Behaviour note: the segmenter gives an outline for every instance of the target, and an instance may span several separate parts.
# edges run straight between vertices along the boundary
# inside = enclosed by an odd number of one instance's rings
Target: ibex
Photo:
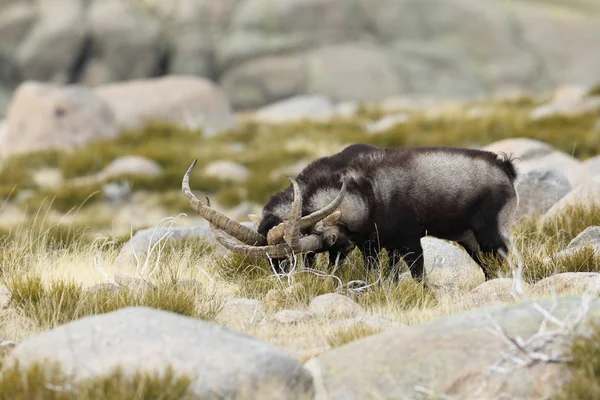
[[[380,250],[385,248],[390,256],[390,264],[395,265],[402,257],[410,268],[413,278],[419,281],[423,279],[423,252],[420,239],[427,235],[458,242],[481,267],[487,280],[493,278],[489,267],[479,254],[507,259],[510,245],[509,232],[518,203],[518,196],[515,189],[516,169],[510,157],[480,150],[448,147],[397,147],[393,148],[370,148],[356,154],[332,173],[327,172],[302,184],[291,177],[293,196],[289,195],[289,189],[272,197],[256,232],[230,220],[204,205],[191,194],[187,180],[193,164],[184,176],[183,191],[192,206],[211,223],[219,241],[232,251],[253,256],[281,258],[291,253],[319,252],[328,249],[337,249],[345,253],[355,245],[359,248],[367,262],[367,268],[372,268]],[[243,243],[238,243],[220,234],[220,229]],[[287,218],[280,218],[287,213]]]

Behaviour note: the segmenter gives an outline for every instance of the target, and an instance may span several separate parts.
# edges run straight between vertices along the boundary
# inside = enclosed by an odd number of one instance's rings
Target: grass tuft
[[[367,325],[362,324],[358,323],[347,328],[340,329],[327,337],[328,344],[334,348],[342,346],[346,344],[365,337],[379,333],[381,329],[374,328]]]

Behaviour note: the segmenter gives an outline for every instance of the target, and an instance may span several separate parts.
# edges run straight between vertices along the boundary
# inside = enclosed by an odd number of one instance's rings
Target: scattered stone
[[[420,239],[423,251],[424,268],[428,278],[439,284],[438,279],[436,279],[436,270],[442,270],[451,271],[451,280],[456,281],[458,277],[472,274],[475,270],[481,273],[481,269],[464,249],[448,242],[434,237],[427,236]]]
[[[266,315],[264,305],[261,301],[255,299],[235,298],[229,298],[224,301],[220,311],[215,318],[215,322],[230,327],[238,327],[250,324],[263,323],[266,319]]]
[[[309,305],[309,312],[317,315],[321,315],[331,317],[347,316],[354,317],[364,314],[364,310],[362,306],[357,303],[353,300],[345,296],[334,293],[326,293],[313,298]]]
[[[152,177],[159,175],[162,171],[162,167],[155,161],[145,157],[132,155],[126,156],[118,157],[105,167],[100,173],[100,178],[105,180],[117,178],[124,175],[129,176]]]
[[[61,170],[58,168],[41,168],[43,169],[38,169],[33,172],[33,180],[38,187],[43,188],[54,188],[60,186],[63,182],[63,178]]]
[[[295,122],[303,120],[320,121],[326,121],[332,118],[334,111],[334,106],[330,99],[322,95],[302,95],[289,98],[269,105],[261,108],[255,112],[252,118],[258,122],[274,124],[280,123]]]
[[[384,132],[400,124],[404,124],[410,121],[410,116],[405,113],[400,113],[383,117],[377,121],[372,123],[368,123],[366,127],[367,131],[372,134],[376,134]]]
[[[508,138],[510,139],[505,139],[494,142],[484,147],[483,150],[485,150],[497,153],[503,153],[514,156],[523,162],[539,158],[552,153],[554,150],[552,146],[548,144],[538,140],[527,138]]]
[[[585,248],[591,248],[596,256],[600,254],[600,226],[590,226],[585,229],[574,238],[571,241],[565,249],[555,254],[552,258],[560,262],[560,259],[571,256]],[[551,258],[546,261],[551,261]]]
[[[596,156],[585,160],[582,163],[587,172],[588,175],[593,178],[596,177],[600,177],[600,156]]]
[[[600,110],[600,96],[589,96],[575,99],[561,99],[555,100],[547,104],[542,105],[534,109],[531,113],[531,118],[535,120],[545,118],[561,115],[571,116],[585,113]]]
[[[352,101],[342,101],[335,106],[335,110],[334,112],[335,116],[343,118],[351,118],[355,116],[359,109],[359,105],[358,102]]]
[[[305,311],[295,310],[281,310],[271,316],[271,320],[278,323],[285,324],[296,324],[300,322],[305,321],[311,318],[311,314]]]
[[[600,274],[591,272],[567,272],[552,275],[537,282],[533,285],[533,289],[540,294],[548,294],[552,293],[561,294],[581,294],[588,290],[600,289]]]
[[[512,295],[513,280],[509,278],[498,278],[484,282],[467,293],[461,303],[461,304],[470,308],[473,307],[479,307],[490,306],[499,303],[513,303],[521,299]],[[524,282],[524,292],[528,294],[531,290],[530,285]]]
[[[116,311],[81,318],[24,340],[15,347],[4,365],[18,362],[25,368],[41,359],[46,359],[49,363],[58,362],[66,374],[75,382],[108,374],[119,366],[128,377],[139,371],[162,374],[168,366],[172,367],[176,375],[185,375],[192,378],[192,391],[200,398],[237,398],[266,397],[280,399],[312,398],[315,394],[311,376],[296,359],[274,346],[209,322],[156,309],[141,307],[127,307]],[[267,390],[268,395],[262,396],[255,392],[260,389]]]
[[[0,150],[4,156],[14,154],[54,149],[76,149],[95,141],[103,139],[115,138],[118,133],[115,116],[107,104],[90,90],[84,87],[76,85],[59,86],[52,84],[27,81],[18,86],[14,94],[13,99],[8,111],[4,133],[1,138]]]
[[[568,179],[559,170],[552,168],[537,168],[521,174],[518,180],[516,189],[519,196],[519,206],[516,213],[516,219],[538,215],[542,215],[552,207],[559,200],[570,192],[571,186]]]
[[[510,337],[519,337],[525,342],[538,331],[545,317],[537,309],[528,301],[516,304],[493,306],[437,319],[431,322],[390,329],[334,349],[308,361],[305,365],[313,374],[317,391],[316,399],[342,398],[350,400],[368,398],[418,398],[422,395],[415,391],[415,387],[422,387],[434,393],[455,398],[500,398],[502,393],[510,393],[510,398],[547,398],[555,394],[568,369],[563,363],[536,363],[526,366],[512,364],[510,357],[500,364],[506,371],[490,371],[489,367],[502,360],[506,353],[516,351],[504,338],[489,332],[497,324],[503,328]],[[581,299],[577,297],[560,297],[554,306],[552,299],[540,299],[536,302],[560,320],[581,307]],[[535,350],[544,354],[555,354],[564,351],[562,341],[551,341],[541,348]],[[585,324],[600,316],[600,300],[592,299],[588,313],[583,320]]]
[[[543,220],[547,221],[557,216],[570,206],[577,206],[588,207],[594,205],[600,205],[600,178],[593,178],[588,180],[584,183],[570,191],[568,194],[563,197],[544,214]]]
[[[193,130],[201,128],[206,136],[213,136],[222,131],[235,128],[236,123],[229,100],[221,88],[207,79],[201,77],[169,75],[157,78],[139,79],[102,85],[95,88],[95,92],[107,102],[114,112],[120,129],[136,129],[150,122],[170,122]]]
[[[133,193],[132,189],[128,181],[123,183],[117,182],[111,182],[103,186],[103,191],[104,197],[109,203],[114,205],[123,203],[131,200]]]
[[[209,163],[204,169],[204,173],[206,176],[213,177],[223,180],[230,180],[236,182],[240,182],[246,180],[250,175],[250,170],[244,166],[229,160],[220,160]]]

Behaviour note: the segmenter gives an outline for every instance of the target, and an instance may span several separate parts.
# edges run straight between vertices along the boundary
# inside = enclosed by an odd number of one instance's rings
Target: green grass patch
[[[135,400],[145,400],[149,399],[162,400],[190,400],[198,398],[192,392],[192,378],[186,375],[176,374],[174,369],[170,366],[166,367],[164,373],[139,371],[133,374],[126,374],[122,368],[117,368],[112,372],[104,376],[83,379],[73,384],[68,374],[63,371],[59,363],[49,363],[39,362],[23,368],[18,362],[2,368],[0,376],[0,400],[31,400],[35,399],[54,400],[128,399]]]
[[[343,328],[328,336],[327,339],[328,344],[333,347],[339,347],[359,339],[381,332],[381,329],[377,329],[360,323],[351,326],[347,328]]]
[[[165,280],[156,285],[149,286],[145,289],[129,288],[124,287],[115,292],[107,288],[102,288],[92,291],[86,291],[78,283],[63,281],[54,281],[47,288],[43,283],[40,277],[34,274],[21,275],[15,273],[6,280],[6,287],[11,292],[10,307],[15,307],[25,315],[31,318],[43,329],[50,329],[56,326],[90,315],[104,313],[131,306],[145,306],[205,320],[212,320],[220,309],[220,301],[209,293],[198,295],[197,291],[183,285],[179,285]]]

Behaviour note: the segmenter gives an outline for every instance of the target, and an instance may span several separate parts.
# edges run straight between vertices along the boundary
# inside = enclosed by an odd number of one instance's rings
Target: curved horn
[[[300,221],[302,214],[302,194],[299,185],[295,179],[288,177],[288,179],[292,182],[294,195],[294,199],[292,205],[290,214],[287,221],[284,235],[284,239],[289,246],[294,250],[299,250],[300,230]]]
[[[260,246],[254,246],[236,243],[236,241],[225,233],[211,224],[211,228],[214,236],[224,247],[237,254],[255,258],[265,258],[269,257],[276,258],[287,257],[295,252],[286,243],[282,243],[274,245]],[[299,245],[296,253],[315,252],[323,247],[323,239],[316,235],[309,235],[299,239]]]
[[[345,178],[342,181],[342,186],[337,196],[327,205],[321,209],[301,218],[299,222],[299,229],[305,229],[313,226],[320,221],[326,218],[336,210],[342,202],[346,192],[347,185]],[[289,221],[284,221],[270,230],[267,234],[267,240],[268,244],[275,244],[279,243],[286,233],[286,229],[291,229],[289,226]],[[293,199],[296,200],[296,194]],[[341,212],[338,218],[341,217]]]
[[[189,181],[190,173],[198,161],[195,159],[185,174],[182,181],[182,192],[184,196],[195,211],[210,223],[246,244],[251,245],[264,245],[267,241],[265,237],[257,232],[231,219],[225,215],[211,208],[200,201],[192,192],[189,185]]]

